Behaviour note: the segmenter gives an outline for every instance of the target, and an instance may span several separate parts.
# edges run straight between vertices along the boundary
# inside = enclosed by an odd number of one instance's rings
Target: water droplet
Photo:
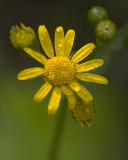
[[[57,31],[60,32],[62,30],[59,28],[57,28]]]
[[[58,47],[62,48],[60,47],[62,47],[62,43],[60,42],[58,45]]]
[[[59,103],[61,101],[58,99],[57,98],[56,103]]]

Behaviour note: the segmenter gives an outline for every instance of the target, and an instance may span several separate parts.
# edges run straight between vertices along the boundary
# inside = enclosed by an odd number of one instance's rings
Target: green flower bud
[[[93,119],[95,119],[95,107],[93,102],[86,103],[86,102],[81,99],[77,101],[76,106],[73,110],[73,117],[74,117],[76,121],[80,123],[81,127],[83,127],[83,123],[88,124],[86,125],[91,126],[90,121]]]
[[[23,49],[24,47],[28,47],[33,49],[37,51],[39,50],[39,42],[34,31],[31,27],[27,27],[23,24],[21,24],[21,28],[19,28],[16,24],[15,28],[13,25],[10,31],[10,40],[14,48],[16,48],[21,55],[28,56],[28,55]]]
[[[98,6],[93,6],[95,7],[91,7],[93,8],[89,10],[88,15],[88,19],[90,23],[92,26],[96,26],[96,24],[102,20],[107,20],[108,18],[108,14],[106,10],[102,7]]]
[[[107,42],[111,41],[115,36],[116,34],[116,26],[112,21],[108,20],[104,20],[104,21],[99,22],[96,27],[95,29],[95,33],[97,38],[102,41]]]

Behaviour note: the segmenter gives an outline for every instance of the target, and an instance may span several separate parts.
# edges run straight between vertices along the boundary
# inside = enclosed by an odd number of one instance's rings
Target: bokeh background
[[[66,0],[62,1],[58,0],[1,0],[0,3],[0,160],[45,160],[49,157],[52,143],[54,139],[54,135],[61,107],[60,107],[55,116],[48,116],[47,112],[48,96],[44,101],[37,105],[32,100],[33,96],[42,84],[42,80],[38,78],[27,81],[18,81],[16,78],[17,73],[22,70],[30,67],[39,66],[39,63],[30,58],[27,58],[20,55],[18,53],[12,46],[9,39],[9,31],[12,25],[23,23],[27,26],[32,27],[37,32],[38,26],[41,24],[45,24],[50,34],[52,41],[54,40],[54,31],[57,26],[63,26],[65,33],[70,27],[76,31],[76,36],[73,49],[77,50],[85,44],[89,42],[95,42],[94,30],[90,25],[87,19],[87,12],[92,6],[99,5],[105,7],[109,14],[110,19],[116,23],[118,29],[124,26],[128,19],[128,0],[122,0],[115,1],[105,0]],[[109,86],[95,84],[91,85],[96,105],[96,118],[93,122],[92,127],[85,126],[82,128],[73,120],[69,111],[68,111],[62,134],[59,145],[58,160],[116,160],[128,159],[128,92],[128,41],[124,43],[123,47],[112,59],[107,71],[107,72],[103,75],[109,79]]]

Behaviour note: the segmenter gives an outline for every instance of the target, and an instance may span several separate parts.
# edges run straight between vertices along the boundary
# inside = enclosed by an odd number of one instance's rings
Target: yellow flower
[[[84,81],[94,82],[103,84],[107,84],[108,80],[104,77],[89,73],[84,73],[100,66],[104,63],[102,59],[97,59],[88,61],[78,65],[78,62],[82,61],[85,58],[94,50],[95,46],[92,42],[84,46],[74,54],[70,61],[69,55],[71,51],[73,44],[75,36],[75,31],[70,29],[66,34],[64,37],[64,32],[62,27],[57,27],[55,33],[55,48],[56,56],[54,56],[54,51],[52,43],[46,27],[41,25],[38,29],[39,38],[43,49],[46,54],[49,58],[50,59],[48,59],[41,54],[29,48],[25,47],[24,50],[35,59],[41,63],[45,67],[37,67],[31,68],[24,70],[17,75],[19,76],[17,76],[19,80],[25,80],[37,77],[38,76],[44,75],[46,80],[45,84],[41,87],[35,95],[33,100],[38,103],[43,100],[53,87],[54,87],[49,103],[48,108],[48,112],[50,115],[54,114],[57,110],[58,109],[61,97],[61,91],[66,95],[69,109],[74,109],[76,104],[76,97],[75,93],[79,95],[86,103],[88,103],[93,100],[92,96],[82,85],[77,82],[77,78]]]
[[[21,24],[21,30],[16,24],[15,28],[14,25],[10,31],[10,36],[11,34],[10,39],[11,41],[13,46],[15,47],[13,48],[22,48],[30,45],[32,42],[36,37],[36,35],[34,31],[31,27],[27,27],[23,24]]]
[[[16,25],[17,26],[12,26],[11,30],[10,31],[10,40],[14,48],[16,48],[21,55],[28,56],[28,54],[22,49],[25,47],[29,47],[33,49],[38,51],[39,49],[39,42],[34,31],[31,27],[27,27],[23,24],[21,22],[21,27],[20,27]]]
[[[77,122],[80,122],[81,127],[83,127],[83,123],[84,121],[86,125],[87,124],[90,128],[91,124],[89,122],[93,119],[95,119],[95,110],[94,103],[92,102],[87,103],[81,99],[80,100],[76,102],[76,106],[73,110],[73,116]]]

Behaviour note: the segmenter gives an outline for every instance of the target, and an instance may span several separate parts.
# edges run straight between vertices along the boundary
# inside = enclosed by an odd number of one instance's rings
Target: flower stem
[[[60,114],[58,118],[56,126],[55,131],[53,138],[53,143],[52,141],[51,149],[48,156],[49,156],[48,159],[49,160],[57,160],[58,158],[58,152],[60,148],[59,145],[60,147],[60,143],[62,136],[63,131],[66,118],[65,117],[67,112],[67,108],[66,105],[67,107],[67,102],[66,97],[65,97],[62,102]]]

